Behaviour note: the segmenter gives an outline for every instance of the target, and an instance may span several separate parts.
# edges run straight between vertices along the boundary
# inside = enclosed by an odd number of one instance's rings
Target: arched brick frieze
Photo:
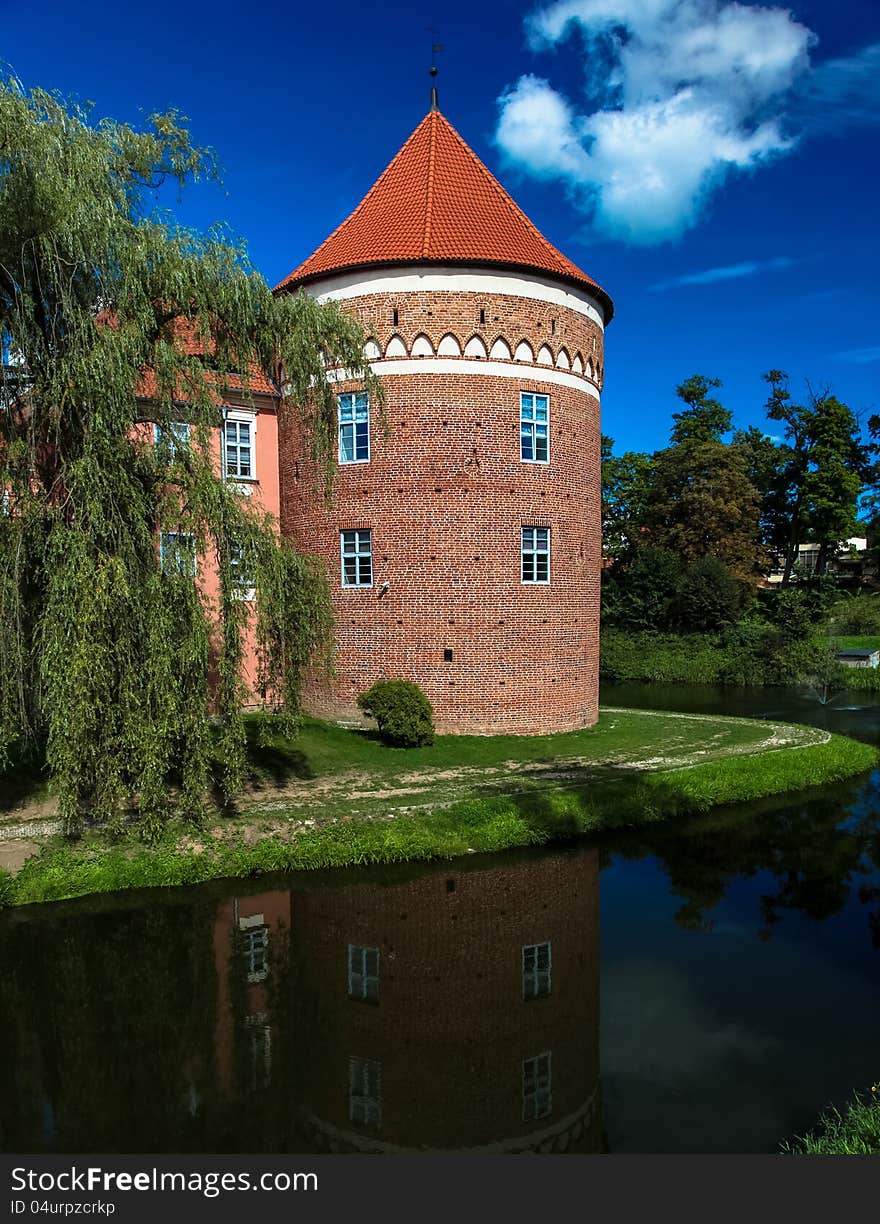
[[[452,332],[447,332],[441,339],[437,347],[437,352],[438,356],[462,356],[462,351],[461,346],[457,337]]]
[[[394,334],[387,343],[385,351],[385,359],[404,357],[408,356],[407,350],[404,341],[400,335]]]
[[[420,333],[413,342],[411,350],[411,356],[416,357],[433,357],[435,352],[434,348],[431,341],[427,335]]]
[[[464,356],[474,358],[487,358],[488,354],[485,344],[481,336],[475,334],[469,339],[464,347]]]

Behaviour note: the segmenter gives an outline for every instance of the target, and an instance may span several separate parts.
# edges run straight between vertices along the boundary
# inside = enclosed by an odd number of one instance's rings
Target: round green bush
[[[405,747],[414,747],[433,744],[435,732],[431,702],[416,684],[401,680],[378,680],[357,699],[358,706],[367,714],[375,719],[382,738],[391,745]]]

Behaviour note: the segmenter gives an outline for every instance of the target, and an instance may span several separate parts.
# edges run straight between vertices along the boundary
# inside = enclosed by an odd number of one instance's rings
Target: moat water
[[[683,824],[595,838],[558,848],[362,872],[306,873],[115,896],[16,910],[0,915],[0,1026],[5,1047],[0,1099],[0,1150],[22,1152],[386,1152],[432,1150],[588,1152],[776,1152],[783,1141],[809,1128],[822,1108],[877,1080],[880,1063],[880,779],[879,775],[798,797],[717,811]],[[784,692],[616,686],[603,691],[604,704],[736,713],[811,722],[880,743],[880,706],[862,694],[842,695],[830,708]]]

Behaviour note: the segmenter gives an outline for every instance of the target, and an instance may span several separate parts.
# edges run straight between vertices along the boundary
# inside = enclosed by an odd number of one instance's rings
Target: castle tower
[[[385,389],[385,405],[370,404],[357,382],[339,382],[339,466],[328,502],[306,440],[289,427],[281,436],[282,531],[328,565],[337,623],[336,675],[332,683],[313,677],[306,686],[305,708],[324,717],[358,721],[356,697],[380,677],[418,682],[432,701],[440,730],[481,733],[538,733],[586,727],[597,719],[600,546],[600,392],[604,369],[603,332],[614,308],[608,295],[541,235],[440,112],[431,110],[356,209],[312,255],[276,288],[343,302],[372,336],[365,353]]]

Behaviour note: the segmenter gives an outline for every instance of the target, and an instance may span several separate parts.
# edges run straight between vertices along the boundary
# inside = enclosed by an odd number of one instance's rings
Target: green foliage
[[[379,680],[357,699],[358,706],[377,721],[380,733],[389,744],[402,747],[414,747],[430,745],[434,739],[433,709],[430,702],[416,683],[400,680]]]
[[[836,635],[873,635],[880,634],[880,597],[873,593],[861,592],[838,600],[830,607],[830,632]]]
[[[640,536],[651,494],[652,460],[650,456],[636,452],[627,452],[620,456],[613,455],[613,439],[602,436],[602,548],[604,556],[615,558],[627,557],[639,544]]]
[[[837,1107],[831,1107],[822,1114],[817,1125],[811,1133],[782,1145],[783,1153],[793,1155],[807,1155],[880,1154],[880,1084],[874,1083],[867,1092],[855,1094],[842,1113]]]
[[[687,406],[682,412],[672,414],[673,424],[670,441],[673,446],[695,442],[720,441],[722,435],[730,430],[732,423],[732,414],[717,401],[709,396],[709,391],[722,385],[720,380],[698,375],[694,375],[677,387],[676,394]]]
[[[686,566],[675,551],[645,545],[639,549],[628,564],[617,564],[603,575],[602,605],[604,622],[612,626],[632,629],[679,630],[717,630],[733,622],[743,606],[744,589],[720,561],[710,556],[698,558]]]
[[[714,555],[696,559],[686,570],[678,599],[677,614],[681,625],[694,630],[714,630],[729,624],[735,620],[742,603],[742,589],[724,565]]]
[[[14,880],[12,875],[4,869],[0,868],[0,910],[12,904],[14,892]]]
[[[336,306],[319,306],[307,294],[274,296],[247,260],[243,247],[217,228],[203,235],[181,228],[151,204],[161,184],[216,176],[214,155],[193,145],[180,115],[153,115],[142,130],[106,119],[96,123],[87,112],[56,96],[0,86],[0,331],[17,364],[4,364],[0,378],[0,481],[5,507],[0,526],[0,755],[43,747],[68,829],[79,829],[84,817],[118,821],[133,807],[147,836],[155,836],[167,810],[170,786],[192,820],[202,811],[213,751],[208,711],[220,721],[223,792],[232,794],[244,773],[242,642],[250,608],[238,596],[231,557],[242,548],[254,565],[260,684],[269,704],[295,717],[301,667],[327,635],[330,614],[326,583],[288,544],[279,544],[270,523],[234,483],[218,479],[212,445],[227,402],[249,404],[256,371],[283,371],[284,413],[301,412],[320,456],[329,464],[335,430],[335,396],[323,373],[327,364],[353,371],[362,369],[363,334]],[[210,603],[185,565],[161,567],[157,546],[159,531],[192,537],[194,556],[218,571],[219,597]],[[181,417],[190,424],[188,443],[153,446],[153,424],[168,433]]]
[[[815,645],[813,639],[791,640],[773,625],[754,617],[746,617],[720,632],[689,633],[633,632],[605,627],[601,637],[600,670],[602,678],[610,681],[669,682],[740,685],[744,686],[822,684],[836,689],[851,687],[849,679],[859,673],[848,671],[842,677],[824,665],[825,645]]]
[[[763,491],[762,520],[766,521],[770,544],[784,556],[783,585],[788,586],[797,559],[798,545],[807,539],[820,543],[817,572],[824,573],[840,542],[856,532],[858,499],[865,481],[872,478],[871,448],[862,442],[859,423],[854,413],[827,391],[817,394],[809,386],[806,404],[795,404],[789,390],[787,374],[773,369],[763,377],[771,389],[765,410],[769,419],[783,424],[785,439],[779,450],[779,461],[767,487]]]
[[[807,684],[823,704],[828,703],[838,693],[847,687],[849,674],[852,669],[846,668],[837,658],[837,651],[825,642],[807,643],[797,655],[798,678],[800,682]]]
[[[721,647],[720,634],[674,634],[645,631],[635,632],[607,627],[602,630],[600,641],[600,672],[602,679],[614,682],[636,681],[641,682],[683,682],[713,684],[724,682],[729,656]]]
[[[759,507],[757,493],[750,481],[742,455],[737,449],[714,440],[685,442],[658,453],[654,458],[652,497],[646,516],[647,537],[651,544],[675,552],[687,563],[708,556],[716,557],[742,584],[752,586],[762,569],[765,559],[758,528]]]
[[[284,870],[305,870],[456,856],[540,844],[590,831],[641,825],[702,812],[718,805],[736,803],[840,780],[875,766],[879,755],[874,747],[833,735],[828,741],[810,746],[732,756],[687,768],[645,772],[610,768],[601,778],[579,787],[546,787],[517,794],[476,795],[422,810],[396,814],[390,821],[353,817],[302,832],[288,842],[275,836],[254,842],[242,837],[219,841],[204,833],[198,853],[182,851],[166,840],[153,847],[113,847],[97,841],[78,847],[60,841],[27,862],[13,881],[12,903],[25,904],[130,888],[188,885],[222,877],[243,877]],[[667,748],[671,727],[681,734],[681,720],[650,715],[653,739],[641,736],[639,752],[650,755]],[[615,713],[614,722],[637,726],[647,720],[637,712]],[[719,725],[749,728],[749,720],[701,721],[717,733]]]
[[[815,630],[816,626],[825,621],[827,614],[828,598],[820,586],[799,586],[795,588],[779,588],[762,591],[759,598],[759,607],[762,615],[768,623],[778,630],[782,637],[787,643],[807,639]]]
[[[637,551],[629,564],[618,564],[604,573],[602,591],[604,623],[635,629],[667,628],[674,624],[684,576],[684,568],[680,557],[670,550],[644,546]]]

